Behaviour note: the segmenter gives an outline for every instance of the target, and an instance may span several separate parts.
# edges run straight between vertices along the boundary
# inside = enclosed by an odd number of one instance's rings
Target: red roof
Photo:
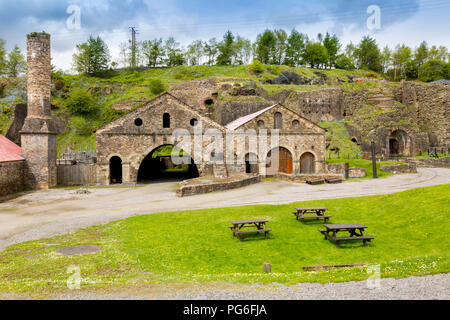
[[[20,147],[2,135],[0,135],[0,162],[20,161],[25,159],[21,156],[22,152],[21,147]]]
[[[255,118],[261,114],[271,109],[276,106],[278,105],[276,104],[272,106],[271,106],[256,112],[242,117],[237,119],[230,123],[225,126],[228,130],[234,130],[238,128],[251,120]]]

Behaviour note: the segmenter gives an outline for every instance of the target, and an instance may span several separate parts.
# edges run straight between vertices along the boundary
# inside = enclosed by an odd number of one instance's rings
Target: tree
[[[388,70],[390,65],[391,65],[392,53],[392,52],[388,46],[386,46],[383,50],[380,56],[381,67],[381,71],[384,73]]]
[[[331,36],[327,31],[325,38],[323,40],[323,46],[327,49],[328,55],[328,60],[327,64],[330,68],[334,66],[337,58],[337,54],[341,47],[339,40],[336,35]]]
[[[326,64],[329,58],[329,56],[327,50],[322,44],[318,43],[309,42],[306,47],[304,51],[303,58],[305,62],[309,64],[312,68],[320,67],[322,65]]]
[[[343,54],[342,54],[338,56],[335,63],[336,68],[341,69],[347,70],[351,70],[355,69],[355,67],[352,60],[350,58]]]
[[[238,35],[237,35],[235,40],[233,44],[232,64],[235,65],[239,65],[248,64],[251,58],[252,52],[252,46],[250,40],[245,39]]]
[[[15,45],[12,51],[8,54],[8,58],[6,64],[6,72],[9,77],[16,77],[20,75],[22,73],[26,71],[26,63],[25,59],[17,45]]]
[[[165,42],[164,48],[166,53],[166,65],[169,67],[183,65],[185,62],[182,51],[179,47],[179,43],[172,37],[169,37]]]
[[[406,66],[411,59],[412,55],[411,49],[403,44],[404,45],[397,45],[396,49],[392,55],[392,61],[394,68],[394,80],[398,79],[396,78],[399,73],[403,78],[406,77]]]
[[[223,37],[223,41],[218,44],[217,47],[219,54],[217,58],[217,64],[222,65],[230,65],[232,62],[234,38],[234,36],[231,31],[227,31]]]
[[[308,40],[307,36],[298,32],[294,28],[287,40],[286,56],[284,63],[291,66],[296,66],[300,64],[302,55]]]
[[[356,66],[357,64],[357,57],[356,53],[357,51],[357,47],[352,43],[351,43],[347,45],[345,49],[345,56],[351,59],[353,65]]]
[[[368,37],[370,36],[364,36],[360,43],[356,49],[355,53],[357,60],[359,69],[363,69],[370,70],[377,72],[381,72],[381,61],[380,56],[381,54],[377,44],[376,43],[375,39]]]
[[[277,60],[277,38],[273,31],[266,29],[262,34],[258,34],[257,39],[255,45],[255,51],[256,59],[260,61],[264,64],[276,64]]]
[[[121,42],[119,45],[119,52],[120,62],[123,66],[123,68],[126,68],[130,66],[131,54],[129,46],[127,42]]]
[[[95,38],[90,36],[87,42],[80,44],[76,46],[77,53],[73,54],[73,62],[74,68],[77,72],[82,73],[93,75],[98,74],[108,69],[110,58],[109,51],[107,46],[105,42],[99,37]]]
[[[285,58],[287,46],[287,35],[285,31],[281,29],[279,30],[275,30],[274,33],[276,37],[276,53],[275,51],[276,59],[276,64],[280,65],[283,64]]]
[[[155,38],[154,40],[148,40],[143,42],[142,45],[142,52],[145,57],[147,62],[147,66],[151,67],[155,67],[160,64],[162,63],[165,52],[164,51],[163,41],[161,37],[160,39]]]
[[[193,65],[199,65],[202,57],[203,57],[204,53],[204,45],[202,41],[201,40],[197,40],[188,46],[186,53],[188,64]]]
[[[426,41],[423,41],[415,51],[414,54],[414,58],[415,62],[419,68],[423,63],[425,63],[428,58],[429,52],[428,46]]]
[[[6,73],[6,68],[7,58],[6,56],[7,52],[5,46],[6,46],[6,42],[5,40],[0,38],[0,76]]]
[[[216,38],[212,38],[206,43],[204,43],[204,52],[208,60],[206,63],[208,65],[213,65],[215,62],[218,51],[218,46]]]
[[[422,65],[419,69],[418,74],[419,78],[421,81],[428,82],[438,80],[443,78],[445,74],[444,73],[444,64],[440,61],[436,59],[430,59]]]

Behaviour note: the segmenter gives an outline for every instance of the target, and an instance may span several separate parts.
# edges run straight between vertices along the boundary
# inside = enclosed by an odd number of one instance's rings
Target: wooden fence
[[[96,172],[97,166],[95,165],[57,165],[57,181],[58,185],[76,185],[93,184],[97,182]]]

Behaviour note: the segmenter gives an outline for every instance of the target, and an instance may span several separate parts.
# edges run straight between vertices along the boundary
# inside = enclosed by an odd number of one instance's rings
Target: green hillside
[[[251,79],[270,94],[275,94],[287,89],[298,91],[308,91],[328,87],[341,87],[347,90],[359,90],[363,87],[373,87],[374,83],[346,83],[349,77],[381,77],[373,72],[361,70],[348,71],[337,69],[329,70],[273,65],[264,65],[262,72],[255,73],[250,66],[182,66],[170,68],[153,68],[134,71],[120,70],[110,71],[102,77],[94,77],[83,75],[63,75],[53,72],[52,97],[52,113],[65,124],[66,128],[65,132],[58,136],[58,155],[68,148],[75,150],[95,150],[95,131],[129,111],[117,110],[112,107],[118,102],[134,102],[134,108],[154,98],[162,92],[168,89],[170,85],[192,80],[212,78],[229,79],[235,82],[246,83]],[[15,103],[26,103],[26,77],[0,80],[0,134],[5,134],[13,118],[13,107]],[[294,72],[304,77],[313,78],[319,72],[326,75],[326,80],[323,84],[313,85],[274,85],[266,83],[267,80],[276,78],[283,71]]]

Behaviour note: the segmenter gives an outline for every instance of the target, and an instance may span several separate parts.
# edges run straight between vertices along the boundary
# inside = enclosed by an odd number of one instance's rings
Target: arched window
[[[164,113],[163,118],[163,128],[170,128],[170,114],[168,113]]]
[[[282,127],[282,114],[278,112],[276,114],[275,112],[274,121],[274,129],[281,129]]]

